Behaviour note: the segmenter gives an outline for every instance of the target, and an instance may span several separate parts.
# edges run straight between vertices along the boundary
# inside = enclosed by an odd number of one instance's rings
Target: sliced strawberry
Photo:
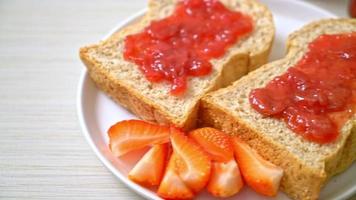
[[[161,197],[165,199],[191,199],[195,196],[194,195],[190,188],[186,185],[177,173],[176,160],[177,158],[174,153],[173,153],[169,161],[168,165],[161,183],[158,189],[157,194]]]
[[[225,163],[221,162],[214,162],[212,165],[212,172],[211,177],[207,186],[207,190],[213,195],[217,197],[229,197],[234,195],[238,193],[242,188],[244,184],[243,183],[238,166],[235,160],[233,159],[228,162]]]
[[[225,133],[213,128],[207,127],[198,129],[192,131],[189,133],[189,137],[190,137],[201,146],[202,146],[205,151],[211,156],[212,160],[220,162],[227,162],[233,159],[233,147],[231,139],[231,137]]]
[[[235,155],[238,162],[239,167],[244,179],[249,186],[259,193],[268,196],[273,196],[277,195],[278,190],[283,173],[283,169],[271,163],[264,159],[254,150],[250,146],[239,139],[236,136],[233,140]]]
[[[212,172],[207,188],[209,192],[215,196],[220,197],[228,197],[233,195],[240,191],[243,185],[239,169],[233,155],[234,155],[234,151],[232,141],[230,136],[216,129],[208,127],[204,127],[190,132],[189,137],[193,139],[197,143],[209,154],[213,161],[212,166]]]
[[[211,163],[210,158],[203,149],[177,129],[173,128],[171,130],[171,141],[173,149],[173,154],[176,154],[177,158],[175,163],[177,167],[178,174],[186,185],[190,188],[196,193],[200,191],[207,184],[210,177],[211,169]]]
[[[128,120],[122,121],[117,123],[111,127],[108,131],[110,142],[109,146],[112,152],[115,156],[120,156],[133,150],[139,149],[149,145],[160,144],[169,142],[169,127],[157,125],[143,121],[139,120]]]
[[[129,179],[139,184],[146,186],[155,186],[159,185],[163,175],[165,167],[167,154],[168,154],[168,144],[158,144],[160,145],[155,145],[143,156],[129,173],[128,176]]]

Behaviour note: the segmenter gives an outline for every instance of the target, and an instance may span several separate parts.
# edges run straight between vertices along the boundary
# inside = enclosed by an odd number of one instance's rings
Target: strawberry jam
[[[342,127],[345,122],[355,113],[356,101],[356,33],[332,35],[322,35],[309,44],[309,50],[297,64],[289,68],[283,75],[276,77],[264,87],[252,90],[249,96],[250,103],[255,110],[264,115],[281,119],[286,122],[289,128],[306,139],[318,143],[329,143],[335,141],[339,134],[338,130]]]
[[[138,65],[140,69],[148,80],[152,82],[157,82],[168,81],[171,85],[171,94],[178,96],[185,93],[187,86],[187,76],[202,76],[210,74],[212,70],[212,65],[209,59],[218,58],[224,55],[226,50],[240,38],[251,32],[253,28],[253,24],[251,18],[239,12],[227,9],[223,4],[216,0],[183,0],[178,3],[174,12],[171,16],[157,21],[154,21],[140,33],[127,36],[125,40],[124,58]]]

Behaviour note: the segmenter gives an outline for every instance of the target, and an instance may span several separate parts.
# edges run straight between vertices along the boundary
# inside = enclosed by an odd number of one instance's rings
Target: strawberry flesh
[[[243,183],[238,166],[235,160],[233,159],[228,162],[225,163],[221,162],[214,162],[212,165],[212,172],[211,177],[207,186],[207,188],[208,192],[217,197],[229,197],[234,195],[238,193],[242,188],[244,184]]]
[[[257,192],[264,195],[269,196],[277,196],[278,190],[283,173],[283,169],[275,165],[264,159],[254,150],[248,145],[236,137],[233,140],[234,147],[236,159],[240,168],[240,170],[244,179],[249,186]]]
[[[155,186],[159,185],[163,175],[165,167],[167,155],[168,153],[168,144],[158,144],[160,145],[155,145],[143,156],[129,173],[128,176],[129,179],[141,185],[148,186]]]
[[[161,126],[140,120],[126,120],[117,123],[111,127],[108,131],[109,138],[110,142],[109,141],[109,146],[114,156],[118,157],[123,155],[131,151],[139,149],[147,146],[151,146],[157,144],[161,144],[169,142],[169,127],[165,126]]]
[[[233,159],[233,147],[232,142],[230,136],[225,133],[213,128],[207,127],[198,129],[191,131],[189,134],[190,139],[191,138],[197,143],[209,154],[213,161],[223,162],[227,162]]]
[[[206,185],[210,177],[211,169],[211,163],[210,158],[203,149],[194,142],[191,139],[184,135],[184,133],[175,128],[171,128],[171,141],[173,149],[173,152],[176,156],[175,162],[177,169],[178,174],[186,185],[195,193],[196,193],[203,189]]]
[[[194,194],[190,188],[186,185],[178,174],[176,163],[176,159],[177,159],[174,153],[173,153],[169,161],[168,165],[161,183],[158,189],[157,194],[161,197],[165,199],[192,199],[194,196]]]

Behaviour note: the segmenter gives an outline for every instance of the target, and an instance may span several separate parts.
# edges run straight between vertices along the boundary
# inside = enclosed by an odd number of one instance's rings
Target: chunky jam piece
[[[275,78],[271,81],[263,88],[259,88],[252,91],[249,96],[250,103],[255,110],[264,115],[281,119],[285,121],[290,129],[307,139],[319,143],[329,143],[335,141],[339,133],[338,131],[349,118],[355,113],[356,101],[356,33],[332,35],[322,35],[309,44],[309,50],[299,62],[294,66],[289,68],[287,72],[282,75]]]
[[[128,36],[125,41],[124,58],[138,65],[149,81],[154,82],[168,81],[171,85],[171,95],[183,95],[187,87],[187,76],[201,76],[208,75],[212,70],[212,65],[210,59],[221,57],[232,44],[236,43],[238,39],[252,31],[253,27],[251,18],[239,12],[229,10],[223,4],[216,0],[182,0],[177,6],[173,14],[170,16],[161,20],[153,22],[140,33]]]

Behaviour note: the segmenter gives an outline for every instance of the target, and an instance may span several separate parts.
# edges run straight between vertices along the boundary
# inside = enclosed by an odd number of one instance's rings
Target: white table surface
[[[80,74],[83,68],[78,56],[78,48],[83,45],[96,42],[119,22],[139,10],[145,7],[146,0],[74,0],[70,1],[20,0],[0,0],[0,199],[142,199],[117,180],[98,160],[84,139],[80,130],[76,115],[76,90]],[[308,1],[330,10],[340,16],[346,16],[346,0],[310,0]]]

